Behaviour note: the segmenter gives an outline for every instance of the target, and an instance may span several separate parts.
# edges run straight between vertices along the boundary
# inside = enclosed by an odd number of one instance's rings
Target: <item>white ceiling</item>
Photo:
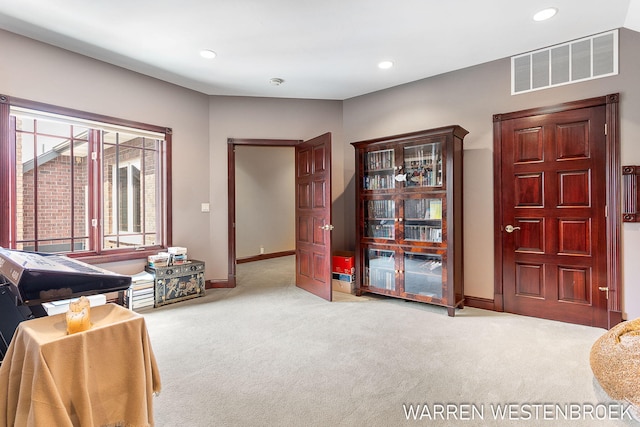
[[[0,0],[0,28],[211,95],[228,95],[342,100],[424,78],[622,27],[640,31],[640,0],[325,0]],[[550,6],[558,8],[560,12],[549,21],[539,23],[532,20],[533,13]],[[219,56],[208,61],[199,56],[200,49],[213,49]],[[393,60],[396,66],[388,70],[377,69],[380,60]],[[271,78],[282,78],[285,83],[277,87],[270,84]]]

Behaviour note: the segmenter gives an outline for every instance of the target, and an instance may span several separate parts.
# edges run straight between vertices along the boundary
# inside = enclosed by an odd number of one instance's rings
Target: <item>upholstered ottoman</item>
[[[612,399],[629,402],[634,406],[635,414],[640,413],[640,318],[634,320],[620,323],[607,332],[596,341],[592,347],[590,355],[590,364],[595,377],[602,388]]]

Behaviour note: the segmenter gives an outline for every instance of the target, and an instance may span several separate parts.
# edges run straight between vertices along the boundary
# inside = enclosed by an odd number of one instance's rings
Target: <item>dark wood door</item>
[[[585,108],[504,120],[501,125],[502,150],[502,218],[501,231],[504,310],[513,313],[594,326],[607,327],[607,292],[598,288],[607,286],[606,190],[606,106]]]
[[[331,217],[331,134],[328,133],[297,145],[295,150],[296,164],[296,189],[295,193],[296,205],[296,282],[297,286],[325,299],[331,301],[332,297],[331,282]]]

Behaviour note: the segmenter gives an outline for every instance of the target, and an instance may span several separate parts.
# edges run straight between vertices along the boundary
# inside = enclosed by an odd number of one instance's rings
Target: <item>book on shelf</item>
[[[394,159],[394,155],[393,150],[386,150],[382,151],[378,151],[367,153],[367,159],[366,164],[369,171],[377,170],[388,169],[393,167]]]
[[[382,219],[394,217],[394,200],[370,200],[368,203],[368,214],[370,218]]]
[[[430,200],[429,211],[430,219],[442,219],[442,200],[440,199],[432,199]]]
[[[427,226],[417,225],[406,225],[405,228],[405,239],[408,240],[424,241],[435,242],[442,242],[442,231],[440,227]]]
[[[373,287],[390,290],[395,290],[395,273],[391,271],[385,270],[381,270],[373,268],[367,268],[366,271],[365,281],[366,285]]]
[[[367,235],[368,237],[377,238],[387,238],[391,236],[391,231],[387,228],[385,228],[386,226],[378,224],[369,224],[367,228]]]

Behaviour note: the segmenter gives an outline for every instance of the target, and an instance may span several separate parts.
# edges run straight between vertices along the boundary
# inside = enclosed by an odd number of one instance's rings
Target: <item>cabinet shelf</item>
[[[362,184],[356,188],[357,216],[356,286],[358,294],[373,293],[445,306],[450,316],[455,315],[455,309],[464,307],[462,240],[462,177],[463,139],[468,132],[459,126],[441,128],[352,143],[356,151],[356,164],[357,182]]]
[[[384,167],[386,168],[368,169],[365,172],[369,174],[379,174],[377,173],[384,174],[394,173],[394,168],[390,167]]]

